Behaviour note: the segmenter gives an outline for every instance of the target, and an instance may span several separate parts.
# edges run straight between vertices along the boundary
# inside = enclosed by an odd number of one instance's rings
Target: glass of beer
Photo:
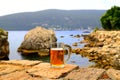
[[[71,47],[68,45],[61,43],[53,43],[51,44],[50,53],[50,63],[52,68],[63,68],[65,65],[66,61],[68,61],[70,57],[71,51]],[[66,60],[64,59],[64,55],[66,51],[68,54],[68,56]]]

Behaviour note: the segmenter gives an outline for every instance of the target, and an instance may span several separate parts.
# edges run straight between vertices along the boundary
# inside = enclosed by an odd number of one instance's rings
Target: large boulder
[[[9,47],[8,36],[8,32],[2,29],[0,29],[0,60],[4,59],[8,59],[9,51]]]
[[[49,53],[50,43],[58,41],[57,40],[57,39],[53,30],[48,30],[44,28],[38,26],[38,27],[35,28],[29,31],[27,31],[29,32],[25,35],[24,40],[18,49],[18,52],[22,52],[24,54],[37,53],[41,56],[49,55]]]

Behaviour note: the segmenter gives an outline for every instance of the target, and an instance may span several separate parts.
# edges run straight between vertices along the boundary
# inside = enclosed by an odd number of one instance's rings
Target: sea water
[[[9,45],[10,52],[9,57],[10,60],[17,60],[15,59],[20,60],[26,60],[24,59],[31,60],[41,60],[47,62],[49,62],[49,58],[50,60],[49,56],[45,57],[40,57],[36,54],[26,55],[28,56],[22,55],[20,54],[22,53],[17,52],[18,47],[19,47],[24,39],[25,34],[29,31],[8,31],[9,33],[8,37]],[[73,48],[80,48],[84,47],[84,44],[79,43],[82,39],[83,41],[83,37],[77,38],[73,37],[76,35],[80,35],[85,34],[83,30],[79,30],[77,31],[55,31],[55,32],[57,39],[58,42],[62,42],[69,45]],[[89,59],[84,57],[80,57],[82,56],[74,53],[72,54],[71,55],[71,56],[68,62],[67,63],[71,64],[75,64],[80,66],[81,67],[87,67],[93,64],[92,62],[89,62]],[[73,46],[72,44],[76,42],[78,42],[78,46]],[[67,55],[64,56],[67,57]]]

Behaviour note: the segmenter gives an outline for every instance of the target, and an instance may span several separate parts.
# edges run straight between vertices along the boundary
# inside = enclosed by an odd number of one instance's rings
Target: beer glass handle
[[[68,55],[68,56],[64,62],[66,63],[70,58],[70,57],[72,50],[71,46],[66,44],[64,45],[66,50],[67,47]]]

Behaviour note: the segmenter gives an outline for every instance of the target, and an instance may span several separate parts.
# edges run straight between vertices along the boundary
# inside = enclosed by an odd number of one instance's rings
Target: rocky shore
[[[92,61],[96,63],[94,66],[95,67],[99,68],[108,69],[112,68],[120,70],[120,31],[98,31],[100,30],[93,32],[88,35],[82,35],[84,36],[84,40],[81,42],[84,43],[82,42],[86,43],[85,47],[81,49],[82,48],[73,49],[73,52],[79,54],[80,54],[84,57],[88,57],[90,61]]]
[[[37,61],[23,60],[11,60],[7,61],[0,61],[0,80],[120,80],[120,71],[118,70],[112,69],[104,70],[106,69],[90,68],[81,68],[76,65],[70,64],[66,64],[64,68],[52,68],[50,67],[50,63],[46,63],[41,61]]]
[[[4,59],[8,59],[9,51],[9,47],[8,36],[8,32],[6,30],[2,29],[0,29],[0,60]]]
[[[7,61],[3,60],[0,61],[0,80],[120,80],[120,31],[96,31],[94,32],[93,32],[88,35],[83,35],[84,37],[84,41],[80,42],[86,44],[84,48],[77,48],[72,50],[73,53],[81,54],[81,56],[90,58],[89,59],[89,60],[94,62],[97,63],[89,68],[80,68],[79,66],[71,64],[66,64],[64,68],[52,68],[50,67],[50,63],[46,63],[41,61],[21,60],[11,60]],[[44,29],[40,27],[38,27],[34,29],[27,33],[23,41],[18,49],[18,51],[24,53],[22,54],[27,55],[33,53],[37,53],[41,56],[42,55],[50,55],[48,54],[47,54],[50,47],[51,46],[46,44],[50,44],[50,37],[48,36],[52,36],[52,41],[55,42],[57,41],[54,32]],[[0,54],[0,59],[2,59],[9,56],[9,47],[8,36],[8,32],[4,30],[0,30]],[[78,46],[76,42],[74,46]],[[74,37],[81,37],[78,35]],[[44,36],[48,35],[47,36],[47,37]],[[44,41],[44,45],[43,43]]]

